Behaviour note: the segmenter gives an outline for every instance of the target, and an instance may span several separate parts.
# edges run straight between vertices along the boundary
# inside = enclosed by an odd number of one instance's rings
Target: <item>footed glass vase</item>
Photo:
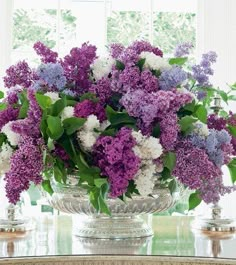
[[[75,235],[85,238],[117,239],[149,237],[153,235],[152,229],[144,222],[143,215],[164,211],[173,206],[182,191],[171,194],[168,188],[155,188],[151,196],[142,197],[137,195],[131,199],[127,199],[125,203],[119,199],[108,199],[107,203],[111,213],[111,217],[106,215],[97,213],[96,211],[90,203],[88,196],[85,191],[77,186],[69,185],[63,185],[55,182],[53,185],[54,194],[48,199],[51,206],[60,211],[67,213],[79,214],[87,217],[85,218],[81,217],[80,221],[74,231]]]

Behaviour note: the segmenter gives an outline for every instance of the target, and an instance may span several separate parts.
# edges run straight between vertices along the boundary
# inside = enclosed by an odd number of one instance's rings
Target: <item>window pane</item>
[[[153,35],[154,41],[154,45],[158,46],[162,49],[164,53],[168,54],[172,54],[177,44],[185,42],[191,42],[195,47],[196,39],[196,14],[192,13],[183,13],[161,12],[162,13],[154,12],[154,30]]]
[[[149,19],[147,13],[131,11],[123,11],[119,12],[112,12],[111,16],[109,18],[108,16],[107,35],[107,39],[108,43],[118,42],[127,45],[133,42],[134,40],[139,39],[148,40],[149,38]]]

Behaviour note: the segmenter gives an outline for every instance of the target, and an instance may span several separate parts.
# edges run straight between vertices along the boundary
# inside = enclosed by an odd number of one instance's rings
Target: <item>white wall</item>
[[[215,74],[213,80],[215,85],[219,86],[222,88],[226,88],[226,83],[232,83],[236,82],[236,18],[235,14],[236,8],[236,0],[198,0],[198,30],[197,34],[198,56],[202,53],[207,51],[212,50],[216,51],[218,55],[218,61],[215,68]]]

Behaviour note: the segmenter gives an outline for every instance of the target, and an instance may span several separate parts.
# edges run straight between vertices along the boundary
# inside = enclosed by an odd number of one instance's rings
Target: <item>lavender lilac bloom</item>
[[[62,64],[56,63],[46,63],[48,64],[44,64],[40,65],[36,72],[39,78],[39,79],[34,86],[34,87],[36,90],[40,90],[40,88],[42,88],[46,86],[50,89],[48,90],[57,90],[61,91],[64,87],[66,84],[66,78],[64,75],[64,71],[61,65]]]
[[[217,56],[215,52],[211,51],[203,55],[200,64],[192,66],[193,76],[194,79],[196,79],[197,83],[198,86],[207,87],[211,85],[209,81],[209,77],[211,74],[212,76],[214,72],[212,68],[211,67],[212,64],[216,62]]]
[[[165,90],[170,90],[182,84],[187,78],[187,73],[179,67],[177,66],[175,67],[174,67],[169,70],[167,70],[163,71],[159,79],[160,89]]]
[[[177,45],[176,50],[175,48],[174,56],[177,57],[182,57],[186,56],[190,54],[190,50],[194,47],[193,46],[191,43],[187,42]]]
[[[94,146],[94,155],[96,163],[101,170],[101,176],[107,176],[110,184],[110,196],[115,198],[120,196],[126,192],[129,184],[129,180],[132,180],[138,171],[140,164],[140,159],[133,153],[132,149],[136,143],[135,139],[131,136],[131,129],[123,127],[114,138],[110,136],[100,136]]]
[[[89,88],[89,92],[91,92],[97,95],[99,98],[101,104],[104,104],[109,101],[109,100],[112,95],[111,85],[111,81],[107,78],[104,78],[103,76],[103,78],[99,80],[96,84],[94,84]]]
[[[5,175],[6,185],[6,192],[10,203],[16,204],[20,198],[20,194],[24,191],[28,189],[31,181],[37,184],[41,183],[42,179],[41,173],[43,169],[43,158],[42,153],[39,148],[40,143],[34,139],[30,137],[23,137],[18,150],[15,151],[11,158],[11,164],[10,171]]]

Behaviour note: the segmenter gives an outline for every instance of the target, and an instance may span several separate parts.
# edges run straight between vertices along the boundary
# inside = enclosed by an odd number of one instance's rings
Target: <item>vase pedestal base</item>
[[[32,220],[31,218],[26,217],[22,216],[22,215],[18,206],[13,205],[9,205],[6,210],[5,218],[1,218],[0,221],[0,237],[7,237],[14,233],[15,236],[20,235],[18,236],[22,236],[25,232],[35,229],[35,224]]]
[[[74,230],[74,235],[84,238],[99,239],[120,239],[135,238],[139,238],[148,237],[153,235],[152,229],[138,216],[133,216],[131,217],[90,217],[86,218],[77,224]]]

